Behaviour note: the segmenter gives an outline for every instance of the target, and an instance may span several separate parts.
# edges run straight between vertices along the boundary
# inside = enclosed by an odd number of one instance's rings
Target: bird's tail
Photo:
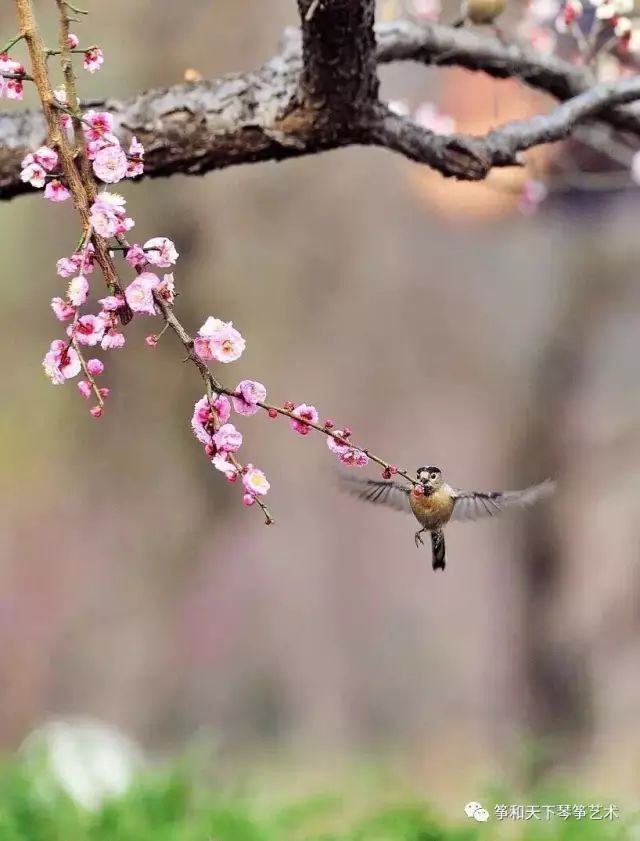
[[[431,532],[432,550],[432,564],[433,570],[445,569],[445,542],[443,530],[435,530]]]

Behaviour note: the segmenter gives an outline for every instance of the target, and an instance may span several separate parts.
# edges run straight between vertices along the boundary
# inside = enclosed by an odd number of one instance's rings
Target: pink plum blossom
[[[60,104],[67,104],[67,94],[63,85],[53,90],[54,97]],[[62,128],[67,130],[71,125],[71,119],[70,115],[64,113],[59,115],[59,122]]]
[[[24,93],[24,85],[22,79],[9,79],[2,76],[3,73],[20,75],[25,73],[25,68],[21,63],[13,60],[6,54],[0,54],[0,98],[5,95],[8,99],[17,100],[22,100]]]
[[[88,372],[93,376],[97,376],[101,375],[104,371],[104,365],[102,361],[96,358],[93,358],[88,360],[86,364]]]
[[[131,139],[129,150],[129,156],[135,156],[142,157],[144,154],[144,148],[143,144],[139,141],[135,135]]]
[[[0,87],[0,96],[3,92],[5,97],[10,100],[21,101],[24,96],[24,84],[22,80],[18,79],[3,79],[3,91]]]
[[[174,302],[175,294],[175,286],[173,273],[165,273],[157,288],[157,294],[164,299],[167,303],[171,304]]]
[[[79,37],[73,33],[69,33],[67,37],[67,43],[69,48],[73,50],[77,48],[79,43]]]
[[[141,267],[146,264],[147,260],[145,252],[139,244],[133,244],[127,251],[125,257],[126,262],[133,268]]]
[[[265,386],[258,382],[250,380],[243,380],[238,385],[236,389],[236,395],[232,397],[233,407],[238,414],[245,415],[253,415],[259,411],[258,402],[263,402],[266,398],[267,392]]]
[[[58,260],[56,266],[57,274],[64,278],[72,277],[79,270],[79,266],[75,259],[76,255],[74,255],[70,258],[65,257]]]
[[[103,408],[98,405],[92,407],[89,411],[90,415],[94,418],[96,418],[96,419],[101,417],[103,413]]]
[[[216,332],[210,339],[213,358],[220,362],[228,363],[237,360],[242,354],[246,345],[245,341],[241,334],[233,327],[231,321]]]
[[[156,313],[153,292],[157,287],[159,283],[159,278],[154,274],[150,272],[143,272],[125,289],[125,297],[128,304],[132,311],[141,314],[155,315]]]
[[[35,188],[41,188],[45,185],[46,173],[44,167],[36,161],[33,154],[29,154],[22,160],[22,167],[20,177],[24,183],[28,183]]]
[[[68,286],[67,293],[68,299],[73,306],[78,307],[83,305],[87,299],[89,291],[89,284],[85,276],[79,275],[71,280]]]
[[[5,52],[0,55],[0,74],[6,73],[19,75],[25,73],[25,67],[19,62],[10,58]]]
[[[95,140],[87,141],[85,147],[85,151],[87,156],[90,161],[94,161],[99,152],[105,149],[118,146],[117,138],[111,135],[106,135]]]
[[[106,137],[114,142],[118,142],[113,134],[114,124],[114,120],[113,116],[110,112],[89,110],[83,116],[83,132],[87,141],[95,141]]]
[[[211,460],[212,463],[216,469],[220,471],[230,480],[235,479],[237,475],[237,469],[227,458],[227,453],[216,453]]]
[[[176,262],[179,256],[174,244],[171,240],[165,237],[156,237],[148,240],[144,245],[143,248],[147,256],[147,261],[152,264],[160,268],[168,268]]]
[[[126,176],[127,170],[127,159],[125,154],[120,146],[108,145],[96,153],[92,164],[95,175],[101,180],[106,183],[115,183],[121,180]]]
[[[0,56],[0,98],[5,96],[9,99],[21,99],[24,95],[24,85],[22,79],[5,79],[2,73],[10,73],[20,75],[25,72],[24,67],[19,61],[15,61],[3,52]]]
[[[270,484],[265,476],[264,472],[248,464],[242,478],[243,485],[247,492],[253,496],[259,495],[261,496],[266,495],[270,487]]]
[[[60,297],[54,297],[51,301],[51,306],[56,318],[61,321],[65,321],[69,320],[75,316],[76,308]]]
[[[219,423],[223,425],[228,422],[231,412],[231,408],[228,399],[223,395],[213,395],[211,406],[206,395],[195,403],[191,424],[194,434],[199,441],[204,444],[210,443],[212,439],[214,422],[214,416],[212,413],[212,407]]]
[[[126,216],[126,201],[121,195],[101,191],[95,200],[90,210],[90,221],[96,233],[106,238],[121,234],[133,227],[134,223],[132,219]]]
[[[77,274],[87,275],[93,271],[94,265],[94,249],[91,243],[84,250],[74,254],[69,258],[65,257],[58,260],[56,267],[57,273],[60,277],[69,278]]]
[[[369,462],[369,457],[362,451],[352,447],[348,447],[345,451],[340,453],[338,457],[341,462],[347,465],[361,467],[366,466]]]
[[[84,380],[80,380],[77,384],[78,389],[83,397],[87,399],[91,396],[92,392],[92,386],[90,382]]]
[[[213,359],[213,356],[209,337],[204,337],[198,335],[194,337],[194,351],[203,361],[209,361]]]
[[[50,201],[58,203],[63,202],[70,198],[71,194],[69,191],[59,180],[55,179],[48,183],[45,188],[44,195]]]
[[[115,312],[124,306],[125,302],[124,298],[119,295],[111,295],[98,300],[104,312]]]
[[[33,154],[33,156],[38,163],[48,172],[52,171],[57,167],[59,158],[56,151],[47,146],[40,146]]]
[[[144,165],[143,161],[144,153],[144,147],[135,136],[132,137],[128,152],[128,156],[127,177],[134,178],[142,174],[144,170]]]
[[[83,63],[84,69],[92,74],[99,70],[104,61],[103,51],[98,47],[95,46],[88,49],[84,52]]]
[[[294,409],[293,410],[293,414],[300,418],[313,423],[317,423],[319,418],[318,410],[313,406],[305,404],[301,404]],[[305,423],[299,420],[290,419],[290,425],[293,430],[304,436],[308,434],[312,429]]]
[[[6,79],[1,75],[4,73],[12,73],[18,75],[25,73],[24,66],[19,61],[15,61],[4,52],[0,56],[0,98],[5,96],[9,99],[21,99],[24,95],[24,85],[22,79]]]
[[[109,329],[105,333],[101,341],[101,346],[103,350],[116,349],[122,348],[125,344],[125,338],[124,334],[113,329]]]
[[[233,424],[229,423],[224,423],[213,436],[213,440],[218,452],[235,452],[241,448],[243,437]]]
[[[227,323],[210,316],[201,327],[194,341],[195,351],[203,360],[210,360],[214,359],[221,362],[231,362],[239,358],[245,347],[245,341],[239,332],[233,327],[231,322]]]
[[[332,436],[327,436],[326,442],[329,449],[334,453],[338,455],[344,454],[351,446],[347,443],[343,443]],[[345,433],[341,430],[335,430],[335,434],[341,439]]]
[[[81,370],[81,363],[78,354],[75,349],[62,340],[54,340],[51,344],[49,352],[45,356],[42,364],[47,375],[53,384],[61,384],[67,379],[73,378],[79,374]]]
[[[73,335],[78,343],[89,346],[93,346],[97,344],[102,340],[105,330],[105,323],[104,318],[100,315],[87,314],[79,318],[73,325],[68,328],[69,335]]]
[[[255,504],[256,499],[255,496],[249,493],[245,493],[243,496],[243,503],[246,507],[250,507]]]

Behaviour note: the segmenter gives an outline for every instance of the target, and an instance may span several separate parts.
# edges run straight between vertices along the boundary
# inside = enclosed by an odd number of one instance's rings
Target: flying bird
[[[362,479],[348,474],[341,474],[341,481],[346,490],[362,500],[413,514],[422,527],[415,534],[416,548],[423,544],[422,534],[430,531],[432,547],[432,565],[434,570],[445,569],[445,542],[443,528],[449,521],[462,521],[495,516],[507,508],[528,507],[551,495],[555,488],[555,482],[548,480],[519,491],[487,492],[465,491],[452,487],[446,483],[439,468],[432,466],[424,466],[417,469],[417,485],[412,486],[396,481]]]

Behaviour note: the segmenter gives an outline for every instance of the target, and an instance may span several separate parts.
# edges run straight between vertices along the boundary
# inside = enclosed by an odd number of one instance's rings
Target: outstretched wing
[[[547,480],[541,483],[519,491],[491,492],[468,492],[452,488],[451,493],[454,498],[454,506],[451,519],[457,521],[473,520],[484,517],[491,517],[499,514],[506,509],[515,507],[526,508],[551,495],[555,489],[555,482]]]
[[[364,501],[384,505],[399,511],[411,512],[409,497],[409,488],[395,481],[374,480],[364,479],[342,473],[339,476],[341,487],[349,493]]]

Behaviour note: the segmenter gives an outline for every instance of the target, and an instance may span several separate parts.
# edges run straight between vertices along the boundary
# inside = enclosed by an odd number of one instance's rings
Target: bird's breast
[[[410,492],[410,504],[415,517],[425,528],[430,529],[437,528],[445,524],[450,519],[453,509],[453,500],[449,494],[442,488],[429,495],[415,493],[415,489]]]

